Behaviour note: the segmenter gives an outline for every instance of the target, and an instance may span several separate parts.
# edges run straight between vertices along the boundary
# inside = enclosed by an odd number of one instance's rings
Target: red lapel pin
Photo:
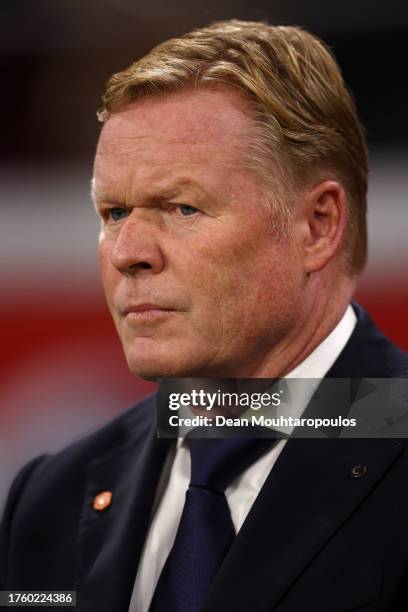
[[[93,509],[97,511],[102,511],[109,507],[111,503],[112,499],[112,492],[108,491],[104,491],[95,496],[93,502]]]

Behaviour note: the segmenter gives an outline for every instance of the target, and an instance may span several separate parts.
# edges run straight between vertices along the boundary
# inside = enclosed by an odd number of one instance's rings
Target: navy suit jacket
[[[204,607],[204,612],[340,612],[349,610],[371,612],[408,610],[408,453],[406,440],[384,439],[299,439],[289,440],[265,483],[221,568]],[[55,455],[37,458],[22,470],[12,486],[2,523],[0,547],[0,589],[77,590],[79,612],[127,612],[158,481],[171,440],[155,438],[155,398],[148,398],[104,428]],[[407,377],[408,357],[388,341],[360,308],[356,307],[359,320],[351,337],[328,376],[339,377]],[[113,492],[112,504],[103,513],[93,510],[93,498],[105,489]],[[367,471],[363,478],[350,478],[350,471],[354,465],[366,465]]]

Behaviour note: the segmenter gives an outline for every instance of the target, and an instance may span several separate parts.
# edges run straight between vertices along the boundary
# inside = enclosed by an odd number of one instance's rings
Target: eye
[[[107,210],[106,215],[107,219],[116,222],[121,220],[127,216],[128,212],[125,208],[115,207]]]
[[[180,205],[179,208],[180,212],[182,215],[183,216],[190,216],[198,212],[198,209],[192,206],[188,205]]]

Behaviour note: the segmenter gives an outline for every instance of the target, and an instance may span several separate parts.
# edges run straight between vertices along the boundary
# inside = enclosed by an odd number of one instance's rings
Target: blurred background
[[[407,309],[408,217],[408,127],[405,89],[407,57],[408,6],[398,1],[333,0],[324,4],[315,0],[211,0],[202,4],[185,0],[86,0],[2,0],[0,6],[0,40],[2,77],[0,151],[1,208],[0,267],[2,293],[2,337],[0,395],[0,508],[13,474],[26,460],[40,452],[57,449],[114,416],[155,387],[130,376],[105,305],[99,280],[96,253],[98,223],[88,196],[93,154],[99,129],[95,114],[107,78],[161,41],[217,19],[238,18],[302,25],[324,39],[332,47],[356,100],[369,142],[371,174],[369,198],[370,261],[359,288],[358,299],[392,339],[408,349]]]

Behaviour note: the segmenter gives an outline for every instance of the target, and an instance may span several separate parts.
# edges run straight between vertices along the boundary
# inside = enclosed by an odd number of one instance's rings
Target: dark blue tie
[[[191,479],[175,541],[159,579],[149,612],[200,612],[214,579],[235,537],[235,532],[226,498],[224,492],[231,482],[271,447],[276,440],[269,438],[187,438],[191,454]]]

